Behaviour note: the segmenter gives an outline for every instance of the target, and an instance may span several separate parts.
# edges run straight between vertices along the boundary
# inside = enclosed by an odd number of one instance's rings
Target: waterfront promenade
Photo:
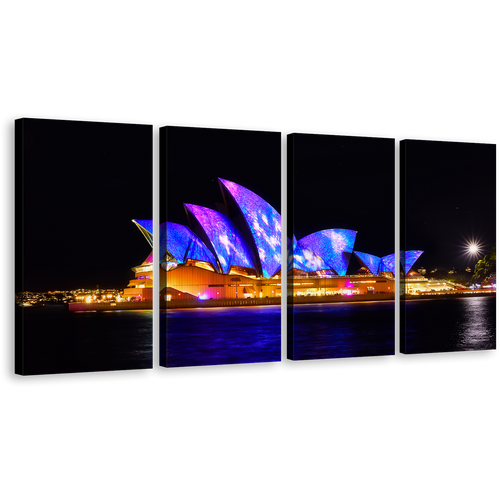
[[[123,301],[121,302],[111,303],[107,302],[95,303],[76,302],[68,303],[68,310],[73,312],[96,311],[128,310],[153,310],[153,302],[151,301],[131,302]]]
[[[248,306],[281,305],[281,297],[271,297],[268,298],[226,299],[192,300],[177,300],[160,302],[160,309],[208,308],[217,307],[235,307]],[[384,294],[360,294],[349,296],[342,295],[326,296],[294,296],[292,303],[288,297],[288,304],[309,304],[370,301],[390,300],[394,300],[395,296],[390,293]],[[152,309],[152,301],[134,302],[124,302],[112,303],[82,303],[76,302],[68,304],[68,310],[73,312],[96,311],[127,310],[137,310]]]
[[[232,307],[274,305],[281,305],[281,297],[273,297],[269,298],[227,299],[197,300],[179,300],[160,302],[160,309],[208,308],[219,307]],[[288,305],[301,304],[309,304],[376,301],[389,300],[395,300],[393,293],[381,294],[360,294],[349,296],[342,295],[326,296],[302,296],[288,297]],[[68,310],[75,312],[126,310],[153,310],[153,301],[125,302],[114,303],[86,303],[74,302],[68,304]],[[400,297],[405,300],[432,299],[479,296],[497,296],[495,291],[460,291],[444,293],[440,292],[434,293],[426,293],[415,295],[407,295]]]
[[[162,309],[199,308],[216,307],[247,306],[277,305],[281,305],[281,297],[272,297],[270,298],[227,299],[217,299],[201,301],[202,300],[183,300],[167,301],[159,306]],[[328,296],[297,296],[293,297],[293,304],[307,304],[368,301],[390,300],[394,300],[394,294],[358,294],[360,295],[344,296],[340,295]],[[288,303],[290,304],[291,297],[288,297]]]

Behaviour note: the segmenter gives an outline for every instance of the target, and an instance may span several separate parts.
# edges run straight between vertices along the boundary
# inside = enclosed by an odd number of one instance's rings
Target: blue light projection
[[[297,239],[294,234],[291,241],[288,237],[287,239],[288,251],[288,265],[290,268],[294,268],[306,271],[306,260],[303,255],[302,250],[298,245]]]
[[[262,267],[263,275],[266,279],[272,276],[280,269],[281,263],[281,216],[273,207],[258,195],[246,188],[231,181],[219,178],[220,181],[231,195],[240,209],[251,232],[258,251],[258,256]]]
[[[236,266],[257,269],[259,261],[254,261],[258,256],[264,278],[270,278],[280,270],[281,238],[281,215],[263,199],[248,189],[234,182],[219,178],[224,194],[231,196],[243,216],[252,236],[258,255],[253,252],[244,237],[229,218],[225,215],[212,209],[195,205],[185,204],[186,209],[198,222],[207,238],[202,241],[191,229],[184,225],[166,222],[160,225],[160,255],[162,268],[169,269],[185,262],[189,259],[201,261],[211,264],[216,272],[229,273],[232,266]],[[296,269],[312,273],[346,275],[357,232],[353,230],[343,229],[326,229],[309,235],[297,241],[294,235],[292,241],[287,237],[287,270]],[[372,274],[387,272],[395,274],[395,253],[381,258],[362,252],[354,252],[361,263],[369,269]],[[406,251],[399,254],[406,274],[424,251]],[[152,246],[153,223],[148,220],[133,220]],[[163,262],[167,249],[170,256],[167,262]],[[151,262],[151,254],[146,261]]]
[[[326,265],[323,269],[333,269],[337,274],[342,276],[346,274],[350,256],[344,255],[352,253],[357,231],[344,229],[327,229],[309,235],[299,240],[298,245],[303,249],[302,253],[306,257],[306,250],[311,252],[317,256],[321,256]]]
[[[162,262],[165,257],[165,255],[167,248],[167,222],[159,224],[160,242],[160,253],[159,251],[160,262]]]
[[[324,260],[311,249],[303,246],[296,238],[293,234],[293,268],[299,269],[308,272],[313,272],[328,268]]]
[[[147,231],[152,234],[153,234],[153,221],[151,220],[133,220],[136,224],[141,226],[142,227]]]
[[[138,227],[143,235],[145,236],[152,248],[153,244],[153,221],[151,220],[132,220]]]
[[[423,251],[401,251],[400,254],[401,263],[403,266],[405,275],[409,272],[411,268],[418,258],[422,255]]]
[[[379,272],[389,272],[395,274],[395,254],[391,254],[382,258],[380,264],[379,268]]]
[[[379,266],[382,259],[373,255],[361,252],[355,251],[354,253],[359,259],[363,266],[367,267],[371,273],[376,275],[379,271]]]
[[[294,256],[292,244],[292,240],[287,236],[286,238],[287,242],[287,271],[290,271],[293,267],[293,260]],[[295,242],[295,236],[293,236]]]
[[[160,250],[163,259],[166,249],[179,264],[183,264],[190,259],[211,263],[218,272],[218,266],[214,256],[198,236],[192,230],[185,226],[177,223],[166,222],[160,225]]]
[[[228,274],[232,265],[250,268],[255,268],[255,264],[253,261],[252,254],[248,245],[241,234],[228,217],[223,214],[208,208],[190,204],[183,204],[197,220],[210,241],[217,255],[217,258],[223,273]]]

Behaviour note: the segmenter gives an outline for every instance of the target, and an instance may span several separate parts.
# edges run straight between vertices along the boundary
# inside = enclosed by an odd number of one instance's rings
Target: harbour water
[[[270,362],[279,362],[281,358],[281,309],[278,305],[246,308],[183,309],[160,311],[160,324],[167,325],[166,333],[160,330],[160,350],[166,351],[167,367]],[[294,305],[293,321],[293,357],[294,361],[347,358],[395,356],[395,314],[393,301],[375,301],[371,302]],[[405,305],[406,333],[406,354],[442,353],[472,351],[490,351],[498,349],[498,314],[496,297],[454,297],[447,299],[427,299],[407,301]]]
[[[281,357],[281,306],[248,306],[246,307],[228,307],[162,310],[160,325],[164,325],[167,318],[167,329],[160,327],[160,365],[171,367],[247,363],[279,361]]]
[[[496,301],[495,297],[462,297],[460,298],[424,299],[405,301],[406,315],[406,354],[440,352],[482,350],[496,349]]]
[[[276,361],[280,360],[281,344],[281,319],[279,306],[262,306],[258,307],[232,307],[188,309],[177,309],[161,312],[163,326],[168,314],[167,333],[163,327],[160,332],[160,363],[169,367]],[[294,306],[295,359],[313,359],[345,357],[387,355],[394,354],[394,301],[317,304],[303,304]]]
[[[24,365],[26,374],[39,374],[118,370],[152,368],[153,311],[109,311],[87,312],[70,312],[65,305],[24,308]]]
[[[376,301],[372,302],[335,303],[323,304],[301,304],[293,306],[294,334],[294,359],[299,360],[389,355],[394,354],[395,345],[394,341],[395,325],[394,301]]]
[[[152,311],[124,311],[68,312],[66,306],[24,308],[24,364],[26,374],[40,374],[152,368]],[[189,366],[279,361],[281,357],[281,310],[279,306],[254,306],[172,310],[160,312],[163,325],[168,313],[168,335],[162,328],[160,332],[160,361],[168,366]],[[394,301],[317,304],[294,305],[295,360],[387,355],[394,354]],[[495,297],[466,297],[437,300],[431,299],[406,301],[407,353],[422,353],[494,349],[496,345],[495,312]]]

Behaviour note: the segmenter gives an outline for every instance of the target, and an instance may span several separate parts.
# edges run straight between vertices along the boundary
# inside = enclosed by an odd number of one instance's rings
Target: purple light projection
[[[303,252],[308,250],[321,257],[326,262],[326,268],[334,270],[337,274],[342,276],[346,274],[350,256],[344,255],[352,253],[357,231],[344,229],[328,229],[314,233],[303,238],[298,241],[299,246],[303,248]]]
[[[382,258],[380,263],[379,272],[390,272],[394,274],[395,274],[395,254],[391,254]]]
[[[274,275],[281,267],[281,216],[272,206],[259,196],[248,189],[234,182],[219,178],[220,181],[231,195],[240,209],[251,232],[258,251],[258,256],[260,260],[264,277],[268,278]]]
[[[141,265],[148,265],[153,263],[153,251],[151,251],[151,252],[145,260]]]
[[[241,234],[228,217],[223,214],[208,208],[190,204],[183,204],[197,220],[210,241],[215,251],[223,273],[228,274],[232,265],[250,268],[255,268],[255,264],[253,261],[252,254],[248,245]]]
[[[372,274],[378,275],[381,258],[377,257],[373,255],[361,252],[355,251],[354,253],[363,266],[367,267]]]
[[[299,243],[294,235],[293,237],[293,267],[307,272],[312,272],[322,270],[328,267],[324,260],[317,254],[309,248],[305,247],[301,245],[300,240]]]
[[[179,264],[183,264],[189,259],[203,261],[212,264],[217,271],[219,270],[215,257],[198,236],[195,235],[191,229],[186,226],[175,223],[167,222],[160,225],[160,252],[163,258],[167,250]]]
[[[423,253],[423,251],[401,251],[400,254],[401,264],[403,265],[404,269],[405,275],[409,272],[411,268],[416,261]]]

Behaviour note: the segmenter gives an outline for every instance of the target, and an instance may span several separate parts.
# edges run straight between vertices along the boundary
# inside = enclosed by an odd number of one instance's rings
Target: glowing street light
[[[475,239],[470,239],[463,242],[465,243],[463,248],[464,250],[465,255],[466,254],[471,258],[476,258],[482,251],[482,246],[479,240]]]
[[[479,259],[479,257],[483,252],[483,246],[480,240],[474,239],[469,239],[471,240],[466,240],[463,249],[464,254],[468,255],[469,261],[471,258],[474,263]],[[474,267],[472,266],[472,272],[474,272]],[[472,289],[474,289],[474,284],[472,284]],[[480,286],[477,283],[476,286]]]
[[[472,255],[477,255],[478,251],[479,253],[479,248],[477,244],[470,244],[468,248],[468,252]]]

